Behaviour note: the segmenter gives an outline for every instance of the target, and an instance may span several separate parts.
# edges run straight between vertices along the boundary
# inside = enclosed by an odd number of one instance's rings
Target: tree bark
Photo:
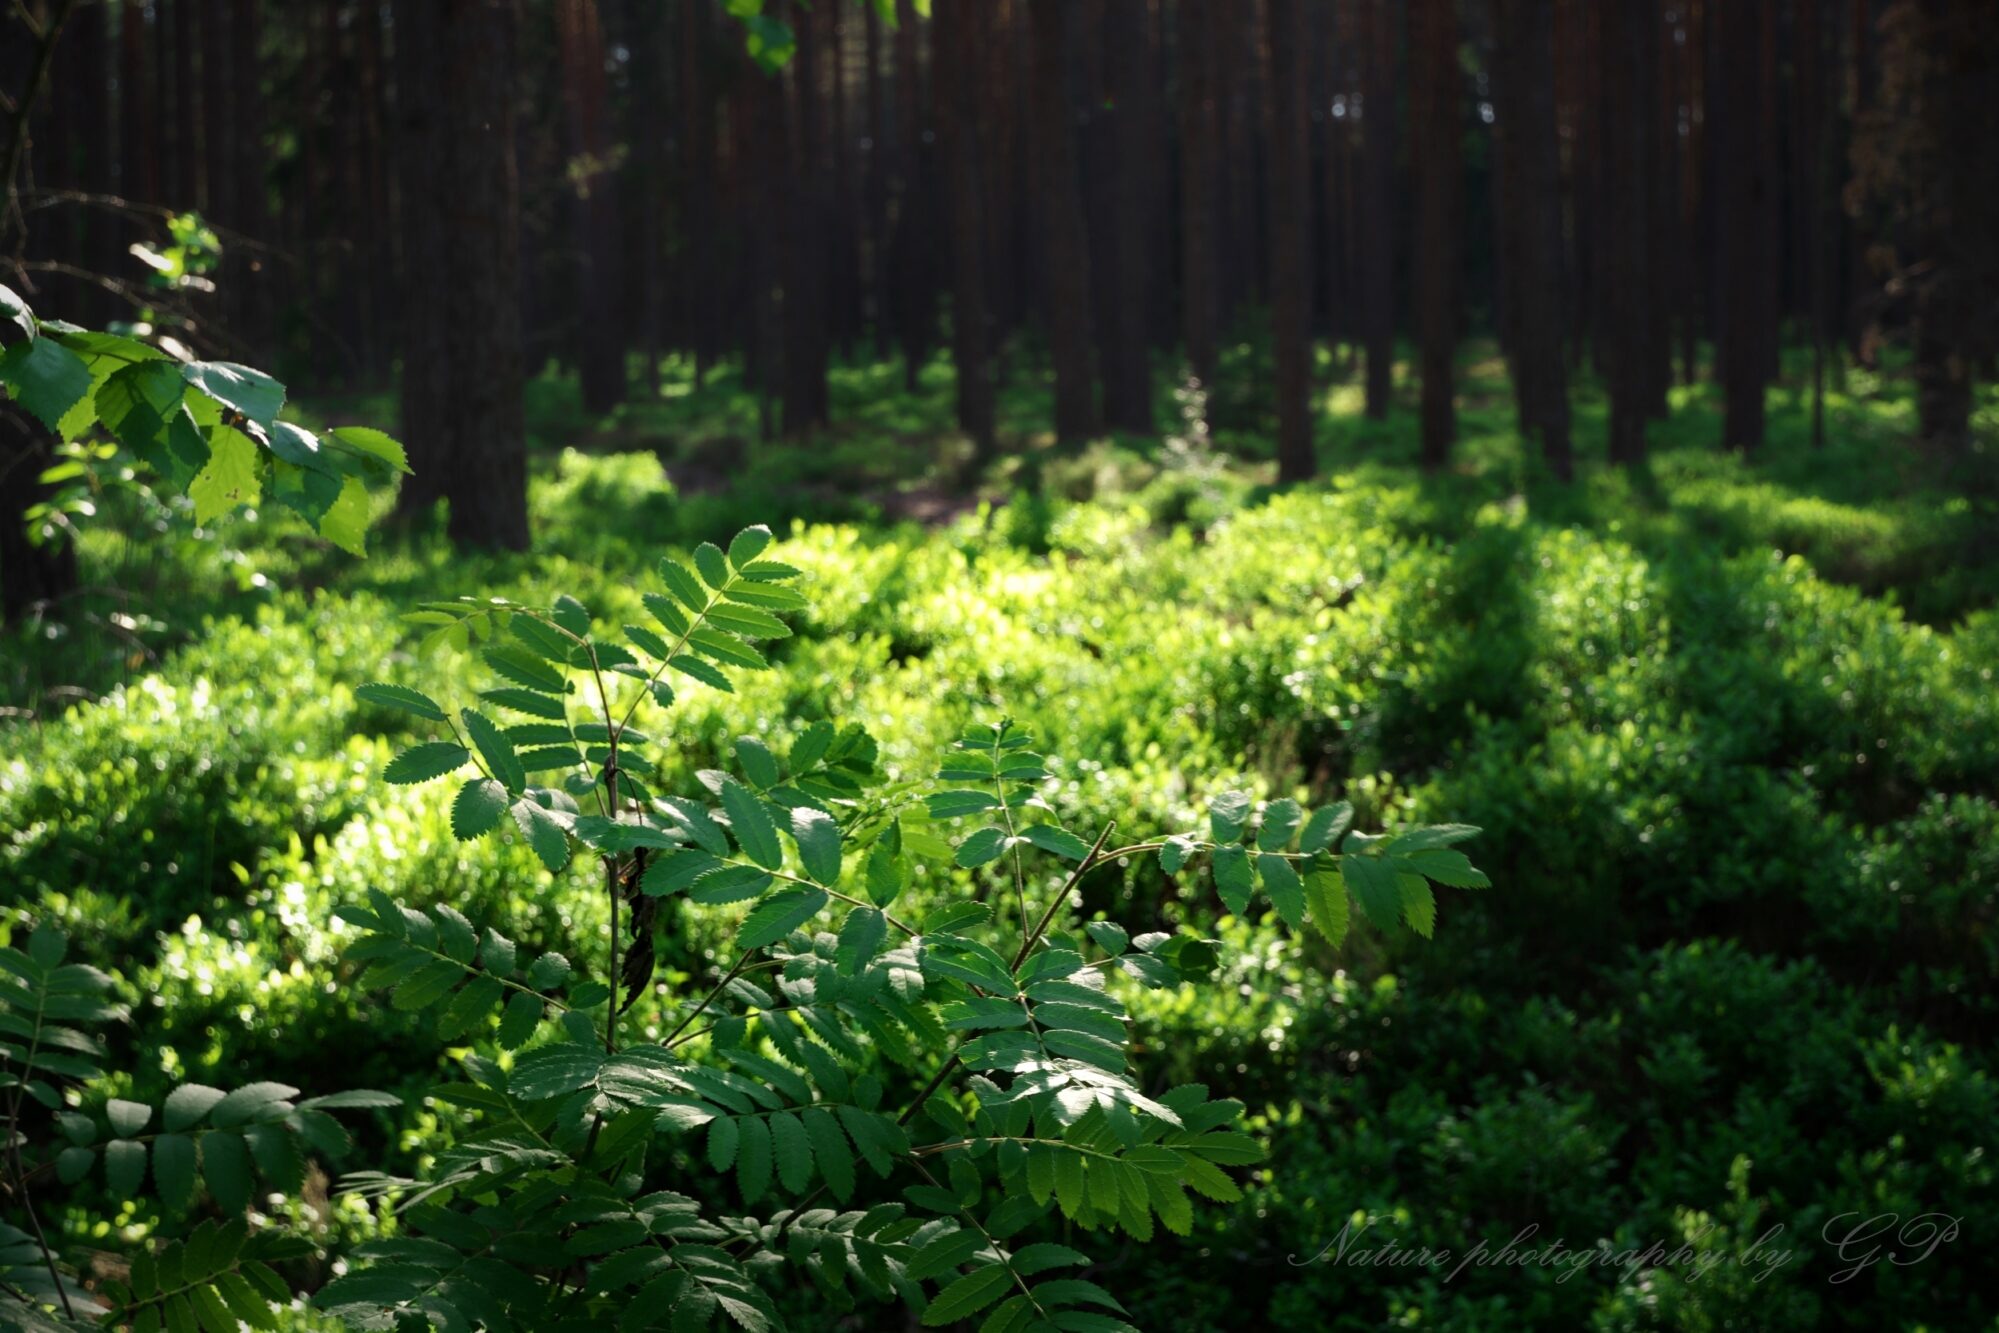
[[[1181,271],[1182,321],[1186,355],[1193,373],[1205,386],[1214,376],[1218,342],[1219,266],[1217,248],[1217,202],[1218,156],[1217,67],[1212,6],[1220,0],[1180,0],[1178,13],[1180,73],[1182,266]]]
[[[1079,443],[1097,430],[1091,355],[1089,252],[1079,184],[1068,76],[1068,16],[1076,11],[1069,0],[1032,0],[1034,105],[1044,303],[1054,378],[1054,426],[1059,443]]]
[[[397,0],[394,11],[402,163],[400,213],[407,315],[401,397],[404,439],[415,473],[402,492],[405,508],[442,498],[449,504],[448,534],[459,545],[525,549],[528,543],[519,274],[519,187],[514,154],[514,68],[517,12],[511,0]]]
[[[1573,476],[1562,321],[1560,149],[1554,101],[1552,13],[1543,0],[1496,0],[1497,48],[1493,78],[1499,171],[1512,183],[1506,194],[1511,205],[1502,219],[1502,263],[1514,271],[1509,288],[1519,294],[1514,308],[1511,365],[1519,424],[1524,435],[1537,439],[1550,470],[1564,482]]]
[[[1271,256],[1271,303],[1278,427],[1277,450],[1279,481],[1306,481],[1316,472],[1310,401],[1310,254],[1308,245],[1310,179],[1305,76],[1306,36],[1300,0],[1265,0],[1265,28],[1270,92],[1268,198]]]
[[[568,206],[576,266],[576,356],[584,409],[593,415],[607,412],[626,397],[626,372],[623,331],[619,317],[619,265],[617,177],[613,162],[605,70],[606,49],[597,0],[559,0],[556,15],[568,160]]]
[[[933,0],[938,51],[938,99],[948,165],[951,250],[953,357],[957,373],[957,406],[960,425],[973,442],[973,469],[982,468],[997,452],[993,373],[988,346],[985,249],[978,75],[984,33],[986,0]]]
[[[1716,87],[1709,109],[1709,143],[1715,166],[1717,353],[1724,393],[1723,446],[1748,451],[1759,447],[1764,439],[1767,343],[1774,338],[1774,265],[1769,233],[1772,229],[1771,156],[1757,83],[1763,63],[1760,49],[1766,33],[1754,6],[1722,3],[1714,14]]]
[[[1395,259],[1394,230],[1394,165],[1396,130],[1395,87],[1393,73],[1396,45],[1395,9],[1385,0],[1364,0],[1362,131],[1362,166],[1360,188],[1360,286],[1362,335],[1366,351],[1365,411],[1370,418],[1383,419],[1389,410],[1393,384]]]
[[[1109,317],[1100,333],[1105,423],[1115,429],[1146,435],[1154,429],[1148,327],[1151,235],[1154,217],[1147,185],[1151,69],[1147,65],[1146,0],[1106,0],[1107,74],[1114,109],[1112,129],[1115,143],[1111,189],[1111,234],[1113,238]]]
[[[1411,55],[1412,155],[1416,176],[1415,281],[1421,368],[1421,461],[1430,470],[1447,462],[1455,434],[1454,359],[1461,256],[1461,139],[1457,24],[1452,0],[1417,0],[1411,15]]]

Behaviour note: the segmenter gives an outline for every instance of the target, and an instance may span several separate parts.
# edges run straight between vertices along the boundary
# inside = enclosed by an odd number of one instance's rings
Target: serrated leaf
[[[1046,824],[1036,824],[1021,830],[1021,835],[1031,844],[1066,859],[1080,862],[1090,854],[1090,844],[1071,832]]]
[[[152,1165],[156,1190],[163,1203],[175,1210],[184,1209],[192,1197],[196,1174],[197,1151],[194,1141],[184,1133],[166,1133],[155,1138],[152,1145]]]
[[[407,785],[425,782],[454,771],[469,761],[471,753],[463,746],[452,742],[434,741],[423,743],[404,749],[392,759],[383,771],[384,780],[392,784]]]
[[[538,858],[549,871],[558,873],[567,863],[570,855],[567,831],[554,814],[529,797],[512,803],[511,812],[517,825]]]
[[[1304,881],[1312,922],[1336,948],[1342,947],[1349,928],[1349,907],[1346,888],[1340,876],[1328,870],[1314,870],[1306,876]]]
[[[1351,852],[1341,858],[1341,874],[1347,887],[1372,923],[1380,929],[1393,929],[1398,925],[1400,914],[1400,893],[1396,880],[1396,870],[1390,862],[1382,858]]]
[[[112,1097],[106,1104],[106,1114],[113,1132],[118,1138],[131,1138],[142,1132],[151,1119],[154,1110],[148,1105]]]
[[[1233,842],[1240,837],[1246,824],[1252,800],[1247,792],[1233,791],[1218,795],[1211,800],[1209,810],[1210,826],[1214,841],[1221,843]]]
[[[171,1133],[191,1128],[204,1118],[227,1095],[221,1090],[195,1083],[184,1083],[173,1089],[163,1103],[163,1125],[165,1130]]]
[[[752,1203],[764,1194],[770,1183],[772,1164],[772,1149],[770,1132],[762,1119],[748,1117],[736,1122],[740,1131],[740,1143],[735,1162],[739,1192],[745,1203]]]
[[[1256,856],[1256,868],[1264,889],[1282,920],[1294,931],[1303,928],[1306,912],[1306,900],[1301,880],[1290,861],[1278,854],[1264,853]]]
[[[507,1050],[517,1049],[530,1039],[540,1024],[544,1007],[540,999],[527,993],[515,992],[509,999],[502,1016],[497,1036],[500,1045]]]
[[[1237,844],[1231,844],[1217,848],[1212,857],[1212,869],[1217,890],[1230,913],[1240,917],[1246,912],[1253,889],[1253,877],[1247,849]]]
[[[245,1140],[233,1131],[205,1134],[200,1143],[202,1176],[218,1207],[227,1215],[240,1215],[248,1206],[251,1197],[252,1175],[251,1161]]]
[[[260,450],[257,444],[239,430],[226,425],[213,428],[205,434],[210,451],[208,460],[188,485],[187,494],[194,503],[196,523],[206,524],[242,505],[255,504],[261,497]]]
[[[436,702],[420,692],[406,687],[383,683],[371,683],[355,688],[355,696],[364,701],[433,721],[445,721],[447,716]]]
[[[1428,882],[1419,874],[1405,872],[1397,875],[1396,880],[1404,919],[1417,934],[1426,939],[1433,938],[1436,918],[1435,898]]]
[[[819,883],[830,886],[837,883],[841,871],[842,857],[841,835],[837,823],[825,812],[808,807],[797,807],[790,812],[792,833],[800,855],[800,860],[809,877]]]
[[[479,778],[465,783],[454,799],[451,811],[451,826],[454,837],[462,841],[473,839],[486,833],[498,825],[509,804],[508,792],[501,783],[489,778]]]
[[[801,885],[790,885],[769,895],[751,912],[737,932],[735,943],[739,949],[762,948],[774,943],[816,915],[831,899],[823,889]]]
[[[461,719],[492,776],[501,782],[510,794],[517,795],[525,788],[526,775],[514,746],[494,723],[474,710],[461,709]]]
[[[1314,811],[1306,822],[1299,840],[1300,852],[1313,853],[1326,850],[1350,829],[1354,811],[1350,803],[1341,801]]]
[[[1007,839],[1003,830],[993,826],[988,826],[975,831],[959,844],[954,859],[957,865],[970,869],[985,865],[998,858],[1005,850]]]
[[[1004,1265],[992,1264],[961,1277],[941,1290],[926,1309],[921,1322],[924,1327],[938,1327],[950,1324],[977,1312],[994,1301],[1011,1286],[1012,1280]]]
[[[754,525],[739,531],[731,541],[727,553],[729,562],[738,567],[749,564],[764,552],[774,540],[771,530],[765,525]]]
[[[1302,809],[1296,801],[1289,798],[1282,798],[1266,803],[1255,845],[1264,851],[1280,851],[1286,847],[1303,819]]]
[[[182,377],[190,384],[259,425],[269,427],[276,419],[285,399],[285,387],[265,373],[246,366],[227,362],[190,362],[181,367]]]
[[[718,590],[729,582],[730,568],[724,552],[712,543],[702,542],[692,553],[696,567],[702,578],[709,586]]]
[[[850,976],[859,974],[876,955],[885,939],[888,927],[884,913],[874,908],[856,907],[849,912],[840,932],[835,956],[840,972]]]
[[[779,869],[784,861],[774,822],[765,806],[755,794],[732,778],[723,778],[720,797],[736,840],[750,860],[767,870]]]

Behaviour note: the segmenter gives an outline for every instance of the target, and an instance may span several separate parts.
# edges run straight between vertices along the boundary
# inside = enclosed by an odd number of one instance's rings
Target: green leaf
[[[515,992],[509,999],[503,1013],[497,1036],[500,1045],[505,1049],[514,1050],[525,1044],[533,1035],[542,1020],[544,1007],[540,998],[523,992]]]
[[[845,1203],[852,1197],[856,1183],[855,1159],[847,1138],[834,1115],[821,1106],[803,1110],[801,1117],[815,1159],[828,1189],[839,1202]]]
[[[1252,800],[1247,792],[1231,791],[1216,796],[1210,803],[1209,815],[1213,841],[1225,843],[1239,839],[1246,824]]]
[[[1394,866],[1383,858],[1349,852],[1341,858],[1341,874],[1348,888],[1359,902],[1370,921],[1379,928],[1392,929],[1399,923],[1401,898]]]
[[[1306,899],[1302,883],[1291,861],[1272,852],[1256,856],[1256,867],[1264,889],[1282,920],[1294,931],[1303,928],[1306,911]]]
[[[185,1083],[176,1087],[166,1098],[163,1107],[163,1127],[169,1133],[185,1130],[200,1122],[226,1095],[221,1090],[194,1083]]]
[[[419,691],[398,685],[371,682],[358,687],[354,691],[356,698],[383,707],[411,714],[432,721],[446,721],[446,714],[437,703]]]
[[[261,452],[257,444],[246,435],[232,426],[219,425],[205,432],[210,452],[208,461],[188,485],[187,494],[194,503],[196,523],[206,524],[241,505],[254,504],[262,497],[259,467]]]
[[[803,1124],[789,1111],[781,1111],[771,1115],[768,1119],[777,1177],[784,1188],[794,1194],[801,1193],[810,1183],[812,1176],[812,1148]]]
[[[741,1140],[735,1163],[739,1190],[745,1203],[753,1202],[764,1194],[770,1182],[772,1157],[770,1133],[763,1120],[751,1117],[738,1121]]]
[[[1306,822],[1299,841],[1300,852],[1315,853],[1329,848],[1351,828],[1353,813],[1352,805],[1344,800],[1314,811]]]
[[[87,1175],[96,1162],[96,1153],[93,1148],[72,1146],[63,1149],[56,1157],[58,1179],[65,1184],[75,1184]]]
[[[512,803],[511,812],[518,827],[541,862],[550,872],[559,872],[567,863],[570,855],[567,831],[553,813],[528,796]]]
[[[111,1098],[106,1105],[106,1113],[114,1135],[122,1139],[131,1138],[139,1134],[150,1121],[153,1111],[150,1106],[118,1098]]]
[[[825,812],[809,807],[798,807],[791,811],[792,833],[800,854],[800,860],[809,877],[822,884],[832,886],[839,880],[842,862],[841,834],[837,823]]]
[[[987,864],[1001,856],[1006,846],[1006,835],[1002,829],[991,825],[977,830],[960,843],[955,855],[955,864],[965,868],[975,868]]]
[[[744,950],[764,947],[781,939],[822,910],[831,897],[822,889],[801,885],[790,885],[769,895],[745,919],[735,938],[736,947]]]
[[[939,1292],[925,1311],[921,1322],[924,1327],[938,1327],[950,1324],[975,1313],[994,1301],[1011,1286],[1012,1279],[1004,1265],[992,1264],[959,1278]]]
[[[227,362],[193,362],[181,366],[181,374],[186,381],[260,426],[268,427],[276,420],[285,400],[285,388],[268,375],[249,367]]]
[[[1283,850],[1299,827],[1303,814],[1299,803],[1289,798],[1282,798],[1266,804],[1256,841],[1257,848],[1267,851]]]
[[[492,704],[531,716],[559,723],[566,722],[565,708],[561,700],[533,690],[514,688],[499,688],[480,692],[479,698]]]
[[[10,385],[19,404],[54,432],[70,409],[92,391],[93,381],[88,366],[73,352],[49,338],[39,338],[11,345],[0,357],[0,383]]]
[[[604,1052],[598,1049],[566,1043],[542,1047],[520,1058],[508,1080],[508,1090],[513,1096],[530,1101],[546,1100],[583,1088],[595,1080],[606,1059]]]
[[[196,1173],[196,1149],[194,1140],[181,1133],[160,1134],[152,1143],[152,1163],[156,1189],[163,1203],[176,1210],[186,1207],[192,1196]]]
[[[497,826],[509,803],[508,793],[501,783],[489,778],[477,778],[466,783],[454,799],[451,811],[451,826],[454,837],[461,841],[471,840],[488,832]]]
[[[1002,802],[991,792],[967,789],[954,789],[935,793],[926,798],[927,811],[933,819],[950,818],[979,813],[999,808]]]
[[[509,794],[518,795],[525,788],[526,774],[512,744],[490,720],[473,710],[461,709],[461,719],[493,777],[502,783]]]
[[[901,833],[899,821],[890,825],[871,847],[866,868],[866,883],[870,899],[878,906],[885,908],[893,904],[908,883],[907,867],[901,855]]]
[[[412,746],[398,753],[383,770],[384,779],[391,784],[406,785],[424,782],[454,771],[469,761],[470,753],[465,747],[453,742],[433,741]]]
[[[761,740],[748,735],[736,738],[734,748],[739,764],[756,789],[767,789],[778,784],[782,777],[776,758]]]
[[[238,1133],[209,1133],[201,1139],[200,1148],[202,1174],[210,1193],[225,1214],[238,1216],[249,1206],[252,1181],[251,1161],[245,1141]]]
[[[1468,889],[1490,888],[1490,879],[1475,867],[1464,853],[1451,849],[1422,849],[1417,851],[1400,854],[1398,859],[1412,869],[1437,882],[1452,887]]]
[[[774,539],[770,529],[763,525],[753,525],[737,533],[730,543],[727,554],[729,562],[738,567],[747,565],[768,549]]]
[[[736,1121],[724,1117],[711,1121],[706,1142],[707,1158],[711,1169],[719,1173],[727,1170],[735,1163],[740,1143],[740,1130]]]
[[[712,543],[702,542],[693,552],[694,563],[702,578],[709,586],[718,590],[728,583],[730,576],[730,568],[724,552]]]
[[[789,637],[792,632],[789,626],[766,611],[752,607],[721,603],[710,609],[706,618],[708,623],[718,628],[753,639],[777,639]]]
[[[774,823],[762,801],[733,778],[725,778],[722,783],[720,797],[736,840],[748,857],[763,868],[773,870],[780,868],[783,862],[783,855]]]
[[[878,952],[886,937],[888,927],[885,914],[876,908],[857,907],[849,912],[839,933],[836,960],[841,973],[850,976],[859,974]]]
[[[1036,824],[1022,830],[1020,834],[1035,846],[1067,859],[1080,862],[1090,854],[1090,844],[1071,832],[1047,824]]]
[[[366,486],[352,477],[342,480],[337,498],[316,519],[315,530],[335,546],[357,557],[366,558],[365,536],[373,513]],[[280,500],[310,519],[313,514],[279,495]]]
[[[1217,891],[1230,912],[1238,917],[1246,913],[1253,887],[1251,866],[1246,849],[1239,845],[1233,844],[1217,848],[1212,857],[1212,868]]]
[[[688,652],[683,652],[667,660],[666,667],[725,693],[733,693],[733,686],[725,674],[713,665],[700,657]]]
[[[684,566],[670,559],[662,559],[658,567],[659,576],[670,592],[691,611],[699,613],[707,607],[709,596],[700,583]]]
[[[386,482],[396,474],[409,474],[411,470],[403,447],[386,433],[374,428],[349,426],[332,429],[322,437],[322,446],[346,474],[374,483]]]
[[[1129,944],[1129,933],[1117,923],[1106,921],[1094,921],[1086,924],[1085,929],[1092,939],[1111,957],[1124,953]]]
[[[1426,939],[1433,938],[1436,918],[1436,905],[1434,895],[1427,880],[1418,874],[1405,872],[1397,875],[1396,880],[1404,918],[1417,934]]]
[[[518,685],[549,695],[564,695],[570,691],[570,684],[558,669],[541,658],[514,644],[493,644],[482,652],[482,657],[495,672]]]
[[[1313,869],[1305,878],[1304,882],[1313,923],[1336,948],[1342,947],[1349,928],[1349,907],[1346,888],[1341,877],[1329,870]]]

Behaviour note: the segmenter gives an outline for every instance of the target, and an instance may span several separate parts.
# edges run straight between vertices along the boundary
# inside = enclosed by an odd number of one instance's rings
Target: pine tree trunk
[[[518,244],[519,187],[514,157],[514,71],[517,14],[511,0],[398,0],[395,6],[402,194],[399,211],[406,307],[402,391],[403,439],[416,474],[404,484],[405,508],[442,498],[449,504],[448,534],[458,545],[525,549],[528,543]]]
[[[1654,347],[1649,270],[1656,250],[1652,243],[1655,136],[1651,122],[1656,109],[1656,0],[1607,0],[1601,10],[1603,50],[1607,58],[1604,83],[1603,175],[1606,199],[1602,271],[1604,300],[1601,338],[1611,399],[1609,454],[1613,463],[1634,464],[1644,461],[1654,373]]]
[[[1514,269],[1510,289],[1518,293],[1510,364],[1522,434],[1538,439],[1551,472],[1566,482],[1573,474],[1562,323],[1560,149],[1555,108],[1552,13],[1543,0],[1496,0],[1497,48],[1493,77],[1500,171],[1513,182],[1507,193],[1511,206],[1502,221],[1503,249],[1499,262]]]
[[[1272,277],[1271,302],[1278,428],[1277,449],[1279,481],[1294,482],[1309,479],[1316,470],[1311,416],[1309,303],[1312,288],[1308,245],[1310,176],[1305,74],[1307,52],[1301,0],[1265,0],[1265,35],[1270,93],[1268,188]]]
[[[938,64],[938,101],[947,161],[952,269],[952,323],[959,423],[974,445],[973,469],[981,468],[997,454],[993,371],[989,354],[981,148],[979,72],[986,26],[985,0],[934,0]]]
[[[1219,169],[1218,152],[1217,68],[1212,7],[1222,0],[1179,0],[1179,39],[1181,110],[1182,323],[1187,358],[1194,375],[1207,385],[1214,376],[1218,339],[1219,271],[1216,192]]]
[[[1032,0],[1035,145],[1044,301],[1054,379],[1054,424],[1058,441],[1069,445],[1086,439],[1097,430],[1091,355],[1089,255],[1072,128],[1074,119],[1069,93],[1067,54],[1068,17],[1075,9],[1067,0]]]
[[[1360,285],[1362,337],[1366,348],[1366,415],[1383,419],[1389,410],[1393,385],[1395,257],[1394,230],[1394,168],[1396,125],[1394,66],[1397,10],[1385,0],[1364,0],[1362,134],[1362,168],[1360,186]]]
[[[1766,167],[1768,151],[1758,86],[1763,26],[1754,7],[1722,3],[1716,11],[1714,25],[1716,84],[1709,110],[1709,146],[1715,163],[1717,355],[1724,392],[1724,446],[1747,451],[1759,447],[1764,439],[1765,345],[1770,303],[1765,293],[1773,257],[1764,239],[1772,203]]]
[[[605,413],[625,398],[626,382],[623,329],[619,318],[618,217],[605,73],[606,45],[596,0],[560,0],[555,13],[561,65],[566,136],[571,164],[570,195],[567,201],[577,265],[575,350],[584,409],[591,414]]]
[[[1447,462],[1455,434],[1454,367],[1460,252],[1461,139],[1457,26],[1452,0],[1416,0],[1411,16],[1412,156],[1416,181],[1415,282],[1422,383],[1421,412],[1421,458],[1425,468],[1435,469]]]

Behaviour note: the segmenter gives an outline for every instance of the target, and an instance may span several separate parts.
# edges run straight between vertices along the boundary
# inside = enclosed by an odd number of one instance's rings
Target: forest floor
[[[373,885],[417,904],[445,896],[535,944],[538,920],[600,910],[580,879],[545,877],[517,845],[454,846],[441,794],[376,780],[399,717],[355,700],[364,681],[453,667],[418,652],[396,613],[461,592],[545,598],[560,587],[613,619],[634,605],[633,577],[665,552],[768,521],[806,570],[816,609],[782,642],[777,669],[734,696],[691,690],[657,785],[672,786],[723,756],[730,736],[783,736],[823,715],[864,722],[909,774],[974,715],[1004,707],[1037,732],[1058,777],[1049,800],[1078,826],[1108,818],[1135,832],[1180,828],[1204,796],[1188,775],[1314,799],[1352,800],[1364,827],[1453,819],[1487,830],[1470,848],[1494,889],[1447,895],[1433,942],[1358,932],[1343,952],[1139,868],[1089,891],[1090,908],[1191,926],[1229,945],[1229,981],[1213,991],[1134,995],[1149,1086],[1199,1079],[1247,1101],[1270,1155],[1247,1206],[1206,1210],[1188,1238],[1130,1247],[1104,1279],[1149,1327],[1386,1325],[1455,1329],[1988,1326],[1998,1308],[1975,1254],[1878,1267],[1837,1288],[1817,1233],[1827,1218],[1852,1209],[1960,1216],[1966,1237],[1999,1231],[1999,567],[1989,518],[1907,444],[1906,385],[1851,371],[1816,450],[1796,375],[1772,394],[1770,443],[1755,459],[1721,454],[1714,388],[1675,391],[1647,466],[1618,470],[1602,457],[1604,403],[1589,384],[1577,393],[1574,485],[1559,486],[1523,455],[1491,348],[1470,348],[1454,464],[1435,477],[1415,469],[1414,401],[1405,382],[1386,421],[1328,359],[1321,366],[1323,481],[1279,493],[1272,487],[1261,353],[1235,348],[1200,402],[1161,378],[1158,436],[1058,449],[1045,425],[1046,390],[1020,365],[1001,395],[1005,463],[961,492],[943,363],[925,368],[913,393],[896,365],[844,365],[832,377],[836,426],[808,443],[760,442],[755,406],[731,367],[698,386],[681,363],[602,420],[583,414],[572,380],[542,375],[529,388],[535,552],[517,556],[454,553],[435,533],[391,530],[362,564],[306,542],[293,527],[243,517],[200,534],[142,497],[109,496],[83,556],[93,593],[4,643],[0,701],[0,875],[9,905],[59,918],[144,1003],[120,1039],[140,1089],[249,1072],[325,1091],[327,1077],[395,1087],[419,1097],[368,1131],[395,1152],[410,1136],[452,1132],[419,1103],[448,1050],[413,1018],[339,985],[333,908]],[[1661,1243],[1736,1258],[1777,1222],[1797,1260],[1766,1281],[1741,1265],[1430,1270],[1308,1261],[1357,1213],[1409,1246],[1499,1245],[1530,1223],[1577,1245]],[[689,917],[663,946],[667,966],[704,967],[725,928]],[[386,415],[387,397],[305,398],[311,420]],[[344,1245],[382,1224],[342,1204],[322,1236]]]

